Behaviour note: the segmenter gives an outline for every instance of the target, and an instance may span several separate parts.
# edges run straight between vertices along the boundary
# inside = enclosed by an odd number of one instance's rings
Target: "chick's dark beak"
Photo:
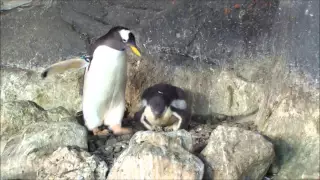
[[[156,118],[160,118],[162,116],[163,112],[164,111],[157,110],[153,110],[153,114],[154,114]]]

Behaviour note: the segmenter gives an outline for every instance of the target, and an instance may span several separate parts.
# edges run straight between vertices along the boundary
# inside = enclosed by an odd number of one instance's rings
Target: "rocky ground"
[[[192,179],[213,178],[210,168],[219,173],[219,178],[237,178],[244,177],[256,179],[269,176],[268,171],[275,158],[273,144],[253,129],[252,124],[238,124],[232,119],[220,119],[211,124],[203,122],[192,121],[188,131],[182,130],[170,132],[159,132],[145,131],[138,122],[127,119],[123,122],[124,126],[134,128],[134,134],[117,136],[111,134],[104,136],[94,136],[84,128],[81,112],[74,116],[70,115],[64,108],[45,110],[34,102],[28,101],[5,102],[1,107],[2,131],[1,147],[1,178],[6,179],[46,179],[50,178],[59,179],[105,179],[142,178],[183,179]],[[216,162],[221,163],[221,169],[206,163],[211,162],[211,158],[217,158]],[[21,120],[31,123],[20,126],[13,120]],[[221,160],[219,153],[227,152],[226,160]],[[241,154],[240,156],[230,154],[229,150]],[[230,169],[231,173],[226,173],[223,167]],[[260,164],[257,168],[255,164]]]
[[[128,146],[131,138],[133,134],[129,135],[116,136],[111,134],[107,136],[94,136],[89,131],[88,140],[88,151],[93,154],[97,155],[106,161],[108,165],[108,167],[112,167],[114,161]],[[238,127],[244,129],[254,131],[258,131],[252,122],[244,123],[240,123],[234,122],[231,118],[227,119],[228,118],[222,119],[217,119],[215,123],[210,124],[203,122],[198,122],[193,119],[190,124],[188,130],[190,133],[193,140],[193,145],[192,143],[193,150],[197,156],[198,156],[208,143],[209,138],[212,131],[219,125],[226,125],[230,127]],[[135,133],[139,131],[145,131],[145,130],[140,123],[126,119],[123,123],[123,126],[133,128],[133,132]],[[83,125],[83,120],[80,111],[77,118],[79,123]],[[102,126],[99,128],[107,128]]]
[[[304,1],[294,0],[243,0],[239,1],[207,0],[200,1],[186,0],[139,0],[135,1],[123,0],[80,0],[1,0],[1,179],[20,179],[104,179],[107,174],[109,179],[140,178],[153,179],[161,178],[170,179],[261,179],[265,178],[284,179],[319,179],[319,152],[320,148],[319,107],[319,1],[309,0]],[[71,71],[42,80],[39,75],[43,69],[55,62],[86,53],[86,45],[116,25],[122,25],[131,28],[137,37],[137,43],[142,51],[142,58],[137,58],[128,51],[128,81],[126,94],[127,108],[126,119],[130,119],[136,110],[140,95],[145,88],[158,82],[167,82],[185,89],[190,97],[193,115],[189,130],[166,133],[143,131],[139,123],[125,120],[124,124],[134,128],[136,134],[121,136],[93,137],[83,125],[81,114],[81,93],[83,82],[83,71]]]

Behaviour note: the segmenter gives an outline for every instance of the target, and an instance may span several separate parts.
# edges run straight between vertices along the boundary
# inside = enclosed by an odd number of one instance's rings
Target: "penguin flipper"
[[[191,112],[189,110],[185,110],[173,109],[172,117],[173,115],[177,120],[172,125],[168,126],[165,127],[165,131],[176,131],[180,129],[184,129],[187,130],[191,119]]]
[[[134,117],[133,116],[134,121],[140,121],[145,108],[143,106],[139,111],[135,112]]]
[[[74,58],[62,61],[54,64],[44,70],[41,74],[42,79],[46,78],[49,75],[57,73],[61,73],[70,69],[81,69],[87,67],[89,64],[90,63],[86,61],[79,57],[75,57],[77,58]]]

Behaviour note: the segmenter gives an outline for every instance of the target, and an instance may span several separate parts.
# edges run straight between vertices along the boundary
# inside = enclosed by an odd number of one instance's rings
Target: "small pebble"
[[[228,119],[227,118],[227,116],[220,114],[216,116],[217,119],[221,121],[224,120]]]
[[[120,147],[122,146],[115,146],[114,151],[116,153],[120,152],[122,148]]]
[[[196,132],[198,132],[202,131],[203,128],[200,126],[199,125],[196,129]]]
[[[88,146],[88,148],[89,152],[93,152],[97,149],[95,145],[94,141],[89,141]]]
[[[128,145],[127,144],[123,144],[121,147],[124,149],[127,148]]]
[[[113,147],[111,146],[107,146],[105,149],[106,152],[111,153],[113,149]]]
[[[114,138],[111,138],[106,141],[106,146],[112,146],[116,144],[117,142],[118,141]]]
[[[103,146],[105,144],[105,140],[101,139],[100,139],[96,141],[96,145],[99,147]]]

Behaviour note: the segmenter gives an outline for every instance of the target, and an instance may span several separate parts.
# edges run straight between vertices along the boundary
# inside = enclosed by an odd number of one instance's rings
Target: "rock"
[[[298,87],[286,88],[283,87],[277,90],[283,91],[280,96],[276,89],[274,89],[265,101],[268,101],[267,108],[259,112],[258,116],[261,120],[256,122],[260,131],[271,139],[274,144],[279,165],[280,165],[279,173],[274,177],[280,179],[316,179],[320,177],[320,157],[319,153],[320,149],[320,131],[319,126],[320,122],[319,103],[319,90],[315,90],[315,92],[301,92],[302,90],[297,90]],[[307,85],[303,85],[307,89],[309,89]],[[300,81],[298,77],[296,81]]]
[[[132,4],[128,5],[124,3],[114,2],[104,2],[94,1],[89,3],[86,1],[77,2],[75,1],[67,1],[65,2],[61,2],[62,8],[61,13],[61,17],[67,22],[74,25],[79,33],[85,33],[94,38],[101,35],[111,28],[110,25],[115,26],[120,25],[124,25],[129,28],[132,29],[156,14],[157,10],[142,8],[139,7],[135,8]],[[92,24],[88,27],[86,24]],[[157,3],[157,0],[153,4]],[[94,23],[94,27],[93,24],[90,23]]]
[[[94,155],[91,155],[87,152],[82,150],[72,149],[65,147],[60,147],[49,156],[44,158],[42,167],[38,172],[37,179],[41,180],[44,179],[102,179],[106,179],[106,174],[108,170],[106,163]]]
[[[1,154],[1,179],[15,179],[19,178],[28,179],[35,179],[37,170],[41,167],[41,158],[46,155],[50,154],[54,151],[59,147],[70,146],[75,146],[79,147],[83,149],[87,149],[87,133],[86,129],[82,126],[74,122],[37,122],[27,126],[21,130],[18,134],[10,138],[5,144],[3,150]]]
[[[1,15],[2,26],[1,27],[1,66],[15,67],[18,68],[35,71],[40,71],[52,64],[58,62],[56,61],[67,59],[67,58],[85,53],[85,44],[78,33],[74,31],[70,25],[65,23],[60,16],[60,9],[56,6],[46,9],[40,6],[38,6],[31,9],[16,10],[16,9]],[[69,89],[76,88],[71,85]]]
[[[108,179],[182,179],[202,179],[204,166],[201,160],[197,157],[190,153],[192,146],[192,139],[190,134],[184,130],[179,130],[179,131],[167,133],[164,132],[140,131],[135,134],[130,141],[129,146],[117,159],[108,176]]]
[[[193,148],[196,153],[200,153],[203,149],[208,143],[209,138],[212,131],[217,125],[214,126],[206,124],[197,124],[194,122],[192,122],[190,128],[189,132],[191,133],[193,139],[194,145],[193,143]]]
[[[62,2],[61,16],[63,20],[73,26],[78,33],[85,34],[90,38],[90,37],[95,38],[97,38],[103,35],[108,32],[108,31],[111,27],[110,25],[103,23],[100,21],[96,21],[90,16],[86,15],[81,12],[78,12],[74,11],[72,5],[71,7],[68,1],[66,1],[67,5],[63,5],[66,3]],[[97,9],[101,8],[99,5]],[[75,21],[73,20],[78,19]]]
[[[80,110],[81,98],[79,94],[80,83],[78,79],[82,79],[83,71],[66,73],[51,78],[47,80],[40,80],[40,72],[52,64],[70,57],[83,54],[85,50],[85,44],[80,38],[79,34],[73,30],[71,26],[65,23],[60,16],[60,10],[54,6],[46,9],[41,6],[34,6],[32,10],[26,9],[19,10],[15,9],[1,15],[1,21],[3,25],[1,29],[1,102],[21,100],[28,100],[33,101],[46,109],[49,109],[61,106],[66,108],[72,114]],[[44,0],[40,3],[46,3]]]
[[[134,2],[129,0],[111,0],[107,1],[101,1],[101,3],[105,3],[106,7],[107,5],[107,10],[110,6],[111,8],[116,5],[126,8],[131,9],[144,10],[144,9],[157,12],[160,12],[173,6],[172,2],[165,0],[150,0],[146,1],[142,0],[138,0]]]
[[[223,69],[228,67],[235,68],[240,64],[247,64],[251,62],[265,62],[264,58],[271,56],[276,57],[281,54],[288,62],[287,67],[291,63],[297,63],[297,68],[312,76],[311,81],[316,82],[318,69],[319,61],[317,61],[319,52],[318,48],[319,44],[318,38],[319,20],[319,16],[318,1],[303,1],[292,0],[292,4],[284,0],[273,1],[267,0],[262,0],[258,2],[253,2],[249,0],[240,1],[230,1],[226,2],[222,0],[214,1],[205,1],[197,2],[190,0],[184,0],[158,14],[138,29],[140,42],[145,48],[144,50],[151,56],[157,60],[165,61],[173,65],[178,66],[187,62],[195,62],[196,66],[192,68],[202,68],[206,66],[213,68],[217,66]],[[308,40],[305,44],[297,43],[293,37],[298,36]],[[298,35],[303,31],[310,33],[309,35]],[[234,8],[235,3],[239,3],[240,8]],[[305,16],[301,16],[301,11],[306,12]],[[228,7],[231,13],[225,12]],[[291,14],[294,19],[286,15]],[[295,56],[300,60],[293,60]],[[297,51],[292,51],[292,49],[297,49]],[[293,6],[297,9],[292,10]]]
[[[10,137],[15,134],[19,132],[19,131],[27,126],[36,122],[48,122],[71,121],[76,121],[65,108],[61,107],[56,108],[47,110],[45,110],[41,107],[35,103],[31,101],[14,101],[10,102],[1,103],[1,139],[4,139],[6,137]]]
[[[43,80],[40,76],[40,72],[35,72],[16,68],[4,67],[0,69],[1,75],[1,101],[3,102],[16,101],[21,100],[32,101],[36,103],[45,109],[50,109],[55,108],[61,106],[67,109],[71,113],[69,114],[74,114],[81,109],[81,104],[82,100],[81,98],[80,89],[82,89],[82,79],[83,71],[71,71],[51,76]]]
[[[145,21],[151,17],[154,16],[155,12],[156,11],[151,11],[148,9],[140,9],[126,8],[120,5],[116,5],[114,6],[108,7],[108,13],[103,19],[103,21],[113,25],[124,24],[129,28],[132,29],[139,26],[140,24],[140,22],[144,22]]]
[[[111,136],[107,136],[107,140],[104,140],[104,138],[103,138],[104,144],[99,145],[98,142],[103,139],[102,138],[96,139],[93,144],[89,152],[90,152],[93,154],[94,154],[104,160],[110,168],[113,166],[114,162],[118,157],[128,146],[129,140],[130,142],[130,137],[132,137],[132,135],[127,135],[117,136],[109,135]],[[93,147],[94,145],[94,149]]]
[[[32,0],[1,0],[1,6],[0,10],[2,11],[5,10],[9,10],[19,7],[23,6],[27,6],[31,4]]]
[[[114,151],[116,153],[120,152],[121,150],[121,146],[115,146]]]
[[[269,167],[273,161],[275,155],[272,143],[266,140],[262,135],[246,130],[241,129],[236,127],[218,126],[210,135],[209,143],[201,153],[207,165],[205,177],[207,179],[243,179],[247,178],[252,179],[262,179],[267,172]]]
[[[114,138],[110,137],[106,142],[106,146],[112,146],[117,143],[117,142],[116,138]]]

